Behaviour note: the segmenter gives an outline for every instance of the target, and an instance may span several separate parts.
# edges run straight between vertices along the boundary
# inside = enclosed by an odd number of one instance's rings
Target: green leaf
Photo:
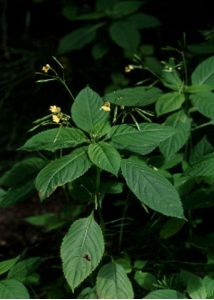
[[[161,142],[167,139],[175,133],[173,128],[153,123],[139,123],[140,131],[135,127],[131,125],[124,124],[115,126],[113,126],[111,132],[110,130],[109,137],[111,138],[113,146],[119,149],[127,150],[143,155],[147,154],[154,150],[158,146],[159,146]]]
[[[0,299],[29,299],[30,297],[28,292],[26,288],[22,283],[17,280],[13,279],[8,279],[0,281]]]
[[[110,181],[107,181],[101,182],[100,187],[100,191],[104,193],[117,194],[122,193],[124,184],[120,182],[116,181],[108,180]]]
[[[214,278],[210,276],[206,276],[202,279],[202,283],[205,288],[208,300],[209,299],[213,299],[214,297]]]
[[[161,76],[163,83],[166,87],[170,88],[170,89],[178,91],[178,92],[182,90],[184,84],[180,77],[180,75],[177,71],[174,58],[170,58],[169,60],[170,61],[166,63],[164,68],[162,69]]]
[[[0,197],[0,207],[3,208],[8,207],[15,204],[16,203],[23,201],[29,198],[34,195],[36,191],[34,181],[34,180],[35,179],[27,181],[24,185],[23,183],[21,186],[9,189],[4,195]]]
[[[90,43],[95,39],[97,30],[99,28],[103,25],[103,23],[99,23],[92,26],[85,26],[73,31],[72,32],[67,34],[60,40],[57,51],[58,54],[63,54],[68,53],[72,51],[81,49],[85,46]]]
[[[110,27],[109,31],[111,38],[117,45],[130,52],[130,53],[134,53],[139,45],[140,43],[141,38],[139,33],[137,29],[131,23],[124,21],[118,21],[113,23]]]
[[[151,15],[147,14],[139,13],[132,15],[127,18],[128,22],[132,24],[134,26],[139,29],[153,28],[157,27],[161,25],[160,21],[155,17]]]
[[[186,86],[185,88],[185,92],[190,93],[194,93],[192,94],[198,93],[209,92],[213,90],[214,88],[214,86],[213,86],[206,84],[201,85],[197,84],[196,85]]]
[[[192,81],[192,85],[197,84],[201,85],[206,84],[213,86],[214,86],[214,56],[211,56],[199,64],[193,72],[191,77]]]
[[[128,274],[132,272],[132,267],[131,262],[129,257],[122,257],[117,259],[114,261],[117,265],[118,264],[123,267],[123,268],[127,275]]]
[[[189,137],[191,128],[191,120],[183,111],[179,111],[169,116],[166,120],[164,124],[168,126],[172,126],[176,131],[176,133],[164,141],[160,144],[160,150],[164,157],[168,158],[172,156],[180,150],[186,143]]]
[[[212,153],[207,155],[206,155],[200,160],[192,164],[192,166],[187,169],[186,174],[193,177],[210,177],[214,176],[214,153]]]
[[[19,259],[21,257],[19,256],[16,257],[11,259],[5,260],[0,262],[0,275],[5,273],[13,267],[13,264],[14,266]]]
[[[113,6],[114,8],[114,6],[117,2],[117,0],[107,0],[109,1],[103,0],[97,0],[96,3],[96,10],[99,11],[104,11],[108,12],[109,11],[110,13],[110,9],[111,11]]]
[[[39,195],[42,201],[43,200],[48,197],[53,193],[56,188],[74,180],[79,177],[83,175],[90,167],[91,163],[87,155],[85,146],[75,150],[70,154],[51,162],[44,168],[40,171],[36,178],[36,187],[39,192]]]
[[[31,137],[23,146],[19,148],[19,150],[34,151],[46,150],[47,151],[54,151],[58,149],[62,149],[71,147],[75,147],[87,141],[87,138],[81,130],[74,128],[53,128],[55,129],[50,129],[39,133]]]
[[[192,165],[195,161],[196,162],[201,159],[204,155],[208,154],[214,150],[214,148],[209,142],[206,137],[205,135],[199,142],[195,145],[190,154],[190,162]]]
[[[170,218],[165,222],[161,228],[159,235],[161,239],[167,239],[173,236],[182,229],[182,228],[185,223],[185,221],[180,219],[174,218]]]
[[[134,299],[134,295],[132,286],[130,281],[126,274],[125,270],[119,265],[113,262],[105,265],[101,268],[98,274],[97,278],[96,287],[99,300],[100,299]]]
[[[139,270],[143,269],[146,265],[147,263],[147,261],[143,260],[135,260],[134,264],[134,268]]]
[[[214,205],[214,191],[210,190],[206,188],[201,188],[201,189],[194,191],[186,196],[183,201],[183,205],[185,209],[192,210],[196,209],[213,207]]]
[[[172,289],[161,289],[153,291],[152,291],[143,298],[146,299],[184,299],[186,298],[185,295],[184,295],[177,291]]]
[[[111,12],[113,17],[119,18],[133,13],[139,9],[142,5],[143,4],[142,1],[121,1],[117,3],[116,3]]]
[[[67,221],[64,219],[59,215],[55,213],[46,213],[44,214],[36,215],[25,218],[25,221],[32,225],[37,226],[44,227],[45,231],[50,231],[54,229],[57,229],[64,225]]]
[[[97,296],[95,287],[91,288],[92,287],[87,287],[83,289],[78,296],[77,299],[97,299]]]
[[[187,283],[187,292],[192,299],[206,299],[207,295],[205,287],[201,278],[200,277],[193,274],[192,275],[189,279]]]
[[[111,145],[107,143],[103,142],[99,142],[95,144],[90,144],[88,148],[88,153],[89,157],[94,164],[100,168],[117,176],[118,170],[119,172],[121,159],[119,152]]]
[[[154,275],[148,272],[136,271],[134,277],[135,281],[144,289],[149,290],[153,290],[154,288],[153,284],[156,283],[156,279]]]
[[[31,157],[23,160],[14,164],[12,168],[6,172],[4,174],[0,179],[0,184],[5,187],[12,188],[10,187],[14,188],[22,186],[32,178],[36,177],[35,176],[41,168],[45,166],[46,162],[44,159],[37,157]]]
[[[37,269],[40,263],[40,257],[32,257],[27,259],[26,259],[19,262],[14,266],[11,268],[9,272],[7,277],[11,279],[15,279],[25,284],[31,283],[31,276]]]
[[[214,93],[210,92],[202,93],[200,93],[192,95],[191,95],[190,99],[191,98],[193,106],[203,115],[209,118],[214,119]]]
[[[80,128],[87,132],[91,132],[97,124],[105,124],[109,116],[108,112],[104,112],[101,108],[103,104],[103,102],[100,96],[90,88],[88,87],[87,87],[80,91],[80,92],[77,96],[72,106],[71,112],[74,123]]]
[[[149,167],[143,162],[131,158],[129,159],[123,159],[121,164],[122,174],[125,179],[127,184],[130,189],[141,202],[149,207],[154,210],[168,216],[184,219],[183,210],[181,202],[178,193],[169,181],[165,177],[161,176],[158,172],[153,169]]]
[[[92,55],[95,60],[97,60],[101,59],[108,53],[109,49],[109,47],[103,43],[97,43],[93,46],[92,51]]]
[[[142,87],[127,88],[119,90],[109,93],[104,96],[104,100],[112,103],[117,105],[128,106],[138,106],[143,107],[149,105],[153,103],[159,98],[161,94],[161,90],[155,87],[150,87],[140,86]]]
[[[172,93],[167,93],[161,96],[156,103],[156,105],[155,107],[157,115],[160,116],[167,113],[177,110],[177,109],[181,108],[181,107],[185,100],[185,96],[184,95],[177,92],[170,92]]]
[[[69,230],[63,239],[61,247],[61,256],[63,264],[63,271],[66,279],[72,290],[73,291],[83,280],[89,276],[98,265],[103,255],[104,251],[104,241],[102,231],[99,225],[95,222],[92,214],[87,218],[83,218],[76,221],[72,224]]]

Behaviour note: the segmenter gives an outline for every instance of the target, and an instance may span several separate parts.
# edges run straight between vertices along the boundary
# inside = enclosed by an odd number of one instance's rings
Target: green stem
[[[95,202],[95,210],[99,211],[98,212],[100,223],[101,228],[104,235],[105,235],[105,225],[102,213],[102,208],[100,198],[100,186],[101,172],[100,168],[96,167],[96,175],[95,192],[94,200]]]
[[[75,99],[67,84],[66,83],[62,78],[59,77],[57,78],[60,83],[62,83],[65,88],[73,100],[74,102]]]
[[[124,230],[124,221],[128,207],[129,201],[128,203],[129,197],[129,193],[130,195],[129,191],[128,194],[126,198],[124,207],[123,211],[122,218],[120,226],[119,240],[119,244],[118,245],[119,251],[120,251],[122,243]]]

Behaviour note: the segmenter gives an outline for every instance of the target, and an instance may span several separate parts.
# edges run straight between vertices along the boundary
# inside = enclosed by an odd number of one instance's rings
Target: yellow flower
[[[125,73],[128,73],[132,71],[133,69],[134,71],[134,66],[133,65],[129,65],[125,67]]]
[[[49,64],[46,64],[46,65],[42,67],[42,71],[45,73],[47,73],[51,68]]]
[[[52,120],[53,122],[58,124],[60,121],[60,117],[56,115],[52,115]]]
[[[57,113],[61,112],[61,108],[55,105],[51,106],[50,106],[49,110],[53,113]]]
[[[103,106],[101,106],[101,109],[106,112],[109,112],[111,110],[110,106],[110,102],[104,102]]]

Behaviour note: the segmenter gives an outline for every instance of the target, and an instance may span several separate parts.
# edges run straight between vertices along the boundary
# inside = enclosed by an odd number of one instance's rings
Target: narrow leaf
[[[93,215],[91,215],[87,218],[83,218],[78,220],[73,223],[64,238],[61,247],[61,256],[63,264],[63,271],[66,279],[72,290],[73,291],[83,280],[89,276],[98,265],[103,255],[104,251],[104,241],[102,231],[100,227],[94,220]]]
[[[159,98],[161,94],[161,90],[155,87],[151,87],[141,86],[142,87],[127,88],[119,90],[109,93],[104,96],[104,100],[112,103],[117,105],[130,106],[138,106],[143,107],[149,105],[153,103]]]
[[[178,194],[176,190],[172,185],[166,178],[162,176],[156,171],[149,167],[143,162],[139,160],[135,160],[130,158],[131,159],[123,159],[121,164],[122,174],[125,179],[127,184],[130,189],[142,203],[146,204],[148,207],[165,215],[183,219],[184,218],[182,205]]]
[[[99,299],[134,299],[134,295],[132,286],[130,281],[126,274],[125,270],[120,265],[113,262],[114,263],[109,263],[103,266],[100,270],[97,277],[96,288]]]
[[[74,180],[75,179],[83,175],[90,167],[91,163],[87,155],[85,146],[75,150],[70,154],[51,162],[43,169],[39,173],[36,178],[36,187],[39,192],[39,194],[42,201],[53,193],[56,188]]]
[[[0,281],[0,299],[29,299],[30,297],[28,292],[26,288],[22,283],[17,280],[13,279],[8,279]]]
[[[185,99],[184,95],[177,92],[170,92],[172,93],[167,93],[161,96],[156,103],[155,109],[158,116],[174,111],[180,108],[184,102],[185,100]]]
[[[11,259],[5,260],[0,262],[0,275],[5,273],[13,267],[19,259],[20,257],[18,256],[16,257]]]
[[[89,157],[94,164],[100,168],[113,174],[117,176],[118,171],[119,171],[121,159],[119,152],[111,145],[107,143],[103,142],[97,142],[99,143],[89,145],[88,150]]]
[[[160,144],[160,150],[163,155],[167,158],[171,157],[172,156],[176,153],[184,146],[188,139],[190,134],[191,126],[191,120],[183,111],[179,111],[179,112],[173,114],[169,116],[166,120],[164,124],[168,126],[172,126],[176,131],[176,133],[164,141]]]
[[[75,147],[87,141],[87,138],[81,130],[74,128],[53,128],[55,129],[50,129],[39,133],[31,137],[23,146],[19,148],[19,150],[34,151],[46,150],[47,151],[54,151],[58,149],[68,148],[71,147]]]
[[[103,102],[100,96],[90,88],[86,87],[78,94],[72,106],[71,112],[73,120],[78,127],[89,133],[93,128],[94,130],[95,125],[100,124],[100,125],[105,124],[108,117],[109,117],[108,112],[104,112],[101,108],[103,104]]]

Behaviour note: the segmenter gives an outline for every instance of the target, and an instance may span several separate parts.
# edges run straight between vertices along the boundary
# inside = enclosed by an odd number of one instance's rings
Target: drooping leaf
[[[127,184],[130,189],[141,202],[146,205],[152,209],[161,213],[168,216],[179,218],[183,219],[184,218],[182,205],[178,194],[176,190],[173,186],[168,180],[153,169],[149,167],[143,162],[131,158],[129,159],[123,159],[121,163],[122,174],[125,179]]]
[[[112,103],[117,105],[128,106],[141,106],[141,107],[149,105],[153,103],[159,98],[161,94],[161,90],[155,87],[149,87],[143,86],[141,87],[127,88],[119,90],[109,93],[104,96],[104,100]]]
[[[103,255],[104,251],[104,243],[102,231],[99,225],[95,221],[92,214],[87,218],[83,218],[78,220],[73,223],[64,238],[61,247],[61,255],[63,266],[63,271],[66,279],[72,290],[73,291],[83,280],[89,276],[98,265]]]
[[[31,276],[37,269],[40,263],[40,257],[32,257],[18,262],[16,265],[11,268],[9,272],[7,277],[11,279],[15,279],[25,284],[33,282],[31,280]]]
[[[53,193],[56,188],[74,180],[79,177],[83,175],[90,167],[91,163],[87,155],[86,148],[82,147],[75,150],[70,154],[51,162],[44,168],[40,171],[36,178],[36,187],[39,192],[39,195],[42,201],[43,200],[48,197]]]
[[[153,284],[156,283],[156,279],[154,275],[153,274],[148,272],[136,271],[134,277],[135,281],[144,289],[149,290],[153,290],[154,288]]]
[[[175,134],[173,128],[153,123],[141,123],[139,125],[140,131],[135,127],[131,125],[124,124],[115,126],[113,126],[109,134],[110,139],[111,138],[113,146],[117,148],[131,151],[139,154],[144,155],[153,151],[156,147],[160,145],[161,141],[165,140],[174,134]]]
[[[209,153],[211,154],[206,155],[200,160],[194,163],[187,169],[186,174],[190,176],[197,177],[201,176],[204,177],[210,177],[214,176],[214,155],[213,153]]]
[[[133,299],[134,295],[132,285],[129,279],[126,274],[125,270],[120,265],[113,262],[105,265],[101,268],[99,272],[97,277],[96,288],[99,299]]]
[[[11,188],[12,187],[14,188],[22,186],[32,178],[34,178],[36,174],[41,168],[45,166],[46,162],[44,159],[37,157],[31,157],[23,160],[14,164],[12,168],[6,172],[4,174],[0,179],[0,184],[5,187]]]
[[[142,5],[143,4],[142,1],[121,1],[117,3],[116,3],[112,9],[112,11],[111,12],[113,17],[115,17],[119,18],[133,13],[139,9]]]
[[[175,290],[171,289],[158,289],[153,291],[152,291],[143,298],[146,299],[184,299],[186,298],[185,295]]]
[[[167,113],[174,111],[180,108],[182,108],[181,107],[185,100],[185,96],[184,95],[177,92],[169,92],[171,93],[167,93],[161,96],[156,103],[156,105],[155,107],[157,115],[160,116]]]
[[[13,265],[15,265],[18,260],[19,260],[20,256],[17,256],[17,257],[10,259],[5,260],[0,262],[0,275],[5,273],[13,267]]]
[[[80,91],[80,92],[77,96],[72,106],[71,112],[73,121],[74,121],[77,126],[87,132],[91,132],[97,124],[101,124],[99,125],[105,124],[109,116],[108,112],[104,112],[101,108],[103,104],[103,102],[100,96],[90,88],[88,87],[87,87]]]
[[[192,103],[193,105],[200,113],[209,118],[214,119],[214,93],[210,92],[205,92],[203,93],[199,93],[192,95],[191,96]]]
[[[94,164],[100,168],[117,176],[118,171],[119,171],[121,159],[119,152],[111,145],[102,141],[97,143],[89,145],[88,150],[89,157]]]
[[[49,129],[39,133],[31,137],[23,146],[19,148],[19,150],[32,151],[38,151],[43,150],[50,151],[54,151],[58,149],[68,148],[71,147],[75,147],[87,141],[87,138],[81,130],[74,128],[56,128],[52,129]]]
[[[214,56],[212,56],[208,58],[200,63],[193,72],[191,77],[192,81],[192,84],[197,84],[201,85],[206,84],[213,86],[214,84]]]
[[[166,120],[164,124],[168,126],[172,126],[176,131],[176,133],[164,141],[160,144],[160,150],[163,155],[167,158],[168,158],[173,155],[177,152],[184,146],[188,139],[190,134],[191,124],[191,120],[183,111],[179,111],[169,116]]]
[[[142,13],[136,13],[138,14],[134,14],[128,17],[128,22],[132,24],[134,26],[139,29],[153,28],[157,27],[161,25],[160,21],[155,17],[151,15]]]
[[[85,26],[75,30],[70,33],[67,34],[60,40],[57,51],[58,54],[63,54],[68,53],[75,50],[81,49],[85,46],[90,43],[95,39],[96,35],[97,29],[103,25],[103,23],[99,23],[92,26]]]
[[[0,281],[0,299],[29,299],[30,297],[28,292],[26,288],[22,283],[17,280],[13,279],[7,279]]]
[[[134,53],[139,45],[140,43],[140,34],[138,30],[130,23],[126,21],[118,21],[113,23],[110,27],[109,31],[111,38],[117,45],[130,52],[130,53]]]
[[[209,142],[206,137],[205,135],[199,142],[195,145],[190,154],[190,162],[191,164],[201,159],[204,155],[208,154],[214,150],[214,148]]]

